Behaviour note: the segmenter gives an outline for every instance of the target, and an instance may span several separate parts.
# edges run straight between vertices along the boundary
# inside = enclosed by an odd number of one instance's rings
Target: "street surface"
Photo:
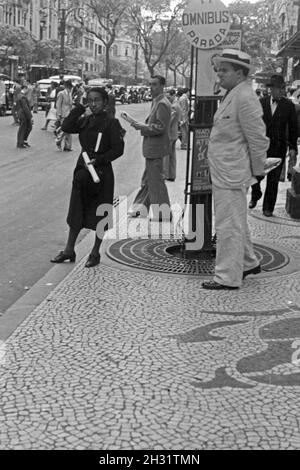
[[[0,193],[0,214],[1,226],[0,249],[1,260],[0,281],[0,313],[4,312],[48,271],[52,266],[49,259],[63,249],[69,227],[65,221],[68,207],[73,171],[81,148],[76,135],[73,139],[73,152],[60,152],[56,149],[52,129],[41,131],[45,121],[44,112],[40,111],[34,117],[34,128],[29,138],[30,150],[16,149],[16,138],[18,127],[12,124],[12,115],[0,118],[0,140],[1,144],[0,157],[1,178]],[[113,163],[115,178],[115,196],[128,195],[139,186],[144,164],[141,152],[141,136],[124,121],[120,119],[121,124],[127,131],[125,139],[125,153],[121,158]],[[139,120],[144,120],[150,106],[149,102],[144,104],[121,105],[117,104],[117,118],[123,110],[128,112]],[[87,231],[82,231],[80,241]]]

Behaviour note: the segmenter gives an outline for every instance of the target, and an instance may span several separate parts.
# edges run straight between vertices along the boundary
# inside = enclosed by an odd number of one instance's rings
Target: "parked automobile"
[[[90,87],[98,86],[99,87],[104,87],[108,84],[112,84],[112,80],[111,79],[99,78],[94,78],[96,79],[92,79],[88,80],[88,84],[86,84]]]
[[[55,81],[51,79],[42,79],[37,82],[39,86],[40,90],[40,93],[38,102],[38,106],[42,108],[42,110],[45,110],[47,107],[48,106],[47,95],[48,88],[50,87],[52,81]]]
[[[16,84],[16,82],[9,80],[2,80],[0,76],[0,116],[5,116],[6,112],[12,109],[13,103],[13,91],[14,87]],[[6,75],[3,76],[6,77]]]
[[[63,79],[64,81],[71,80],[73,85],[74,85],[77,83],[78,83],[82,82],[82,78],[80,76],[72,75],[64,75]],[[49,80],[54,81],[55,81],[58,83],[60,82],[60,78],[59,75],[49,76]]]
[[[118,102],[122,103],[120,104],[124,104],[127,102],[126,95],[126,87],[122,85],[113,85],[113,92],[115,97],[115,101]]]

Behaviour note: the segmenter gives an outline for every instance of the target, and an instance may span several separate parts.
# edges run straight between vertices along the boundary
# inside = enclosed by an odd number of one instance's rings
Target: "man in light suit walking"
[[[57,114],[57,120],[61,126],[65,118],[69,116],[73,106],[72,89],[73,88],[71,80],[67,80],[64,84],[64,90],[59,92],[57,96],[56,106]],[[72,135],[61,131],[57,132],[56,145],[59,150],[62,150],[61,146],[64,139],[64,146],[63,151],[72,151]]]
[[[134,217],[141,215],[145,216],[151,207],[153,215],[152,220],[156,220],[160,221],[165,219],[158,207],[164,205],[162,211],[168,209],[167,217],[169,221],[171,217],[170,210],[170,201],[164,179],[163,168],[163,158],[169,154],[170,148],[169,133],[171,114],[171,105],[164,93],[165,80],[163,76],[156,75],[151,78],[150,83],[151,92],[153,99],[151,110],[145,124],[136,122],[131,125],[136,129],[140,131],[143,138],[143,155],[145,158],[145,170],[142,178],[141,187],[127,215]]]
[[[249,55],[238,50],[224,49],[218,60],[218,75],[220,79],[220,84],[227,92],[214,117],[214,122],[209,142],[208,155],[212,184],[215,214],[215,225],[217,240],[215,275],[213,281],[207,281],[202,284],[203,288],[212,290],[227,289],[238,289],[247,275],[260,273],[261,268],[253,248],[247,221],[247,200],[246,195],[252,179],[263,174],[269,140],[266,136],[266,129],[262,117],[262,108],[251,86],[247,82],[247,77],[251,67]]]

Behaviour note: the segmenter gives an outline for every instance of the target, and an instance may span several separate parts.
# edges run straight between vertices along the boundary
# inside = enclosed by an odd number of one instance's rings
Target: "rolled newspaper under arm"
[[[281,158],[269,157],[268,159],[267,157],[264,167],[264,175],[268,174],[268,173],[274,169],[279,166],[282,160]],[[251,182],[250,184],[252,185],[257,183],[258,182],[256,178],[254,177],[252,177]]]
[[[127,113],[126,112],[122,112],[120,115],[122,118],[132,125],[133,124],[137,122],[134,118]]]
[[[91,161],[87,153],[86,152],[82,152],[82,156],[89,171],[92,177],[92,178],[95,183],[99,183],[100,181],[99,177],[94,167],[91,163]]]

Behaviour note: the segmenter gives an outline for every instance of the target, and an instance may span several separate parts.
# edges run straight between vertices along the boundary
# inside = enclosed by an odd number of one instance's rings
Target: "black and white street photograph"
[[[204,450],[300,450],[300,0],[0,0],[0,447],[0,451],[93,451],[89,467],[138,468],[148,465],[200,466]]]

